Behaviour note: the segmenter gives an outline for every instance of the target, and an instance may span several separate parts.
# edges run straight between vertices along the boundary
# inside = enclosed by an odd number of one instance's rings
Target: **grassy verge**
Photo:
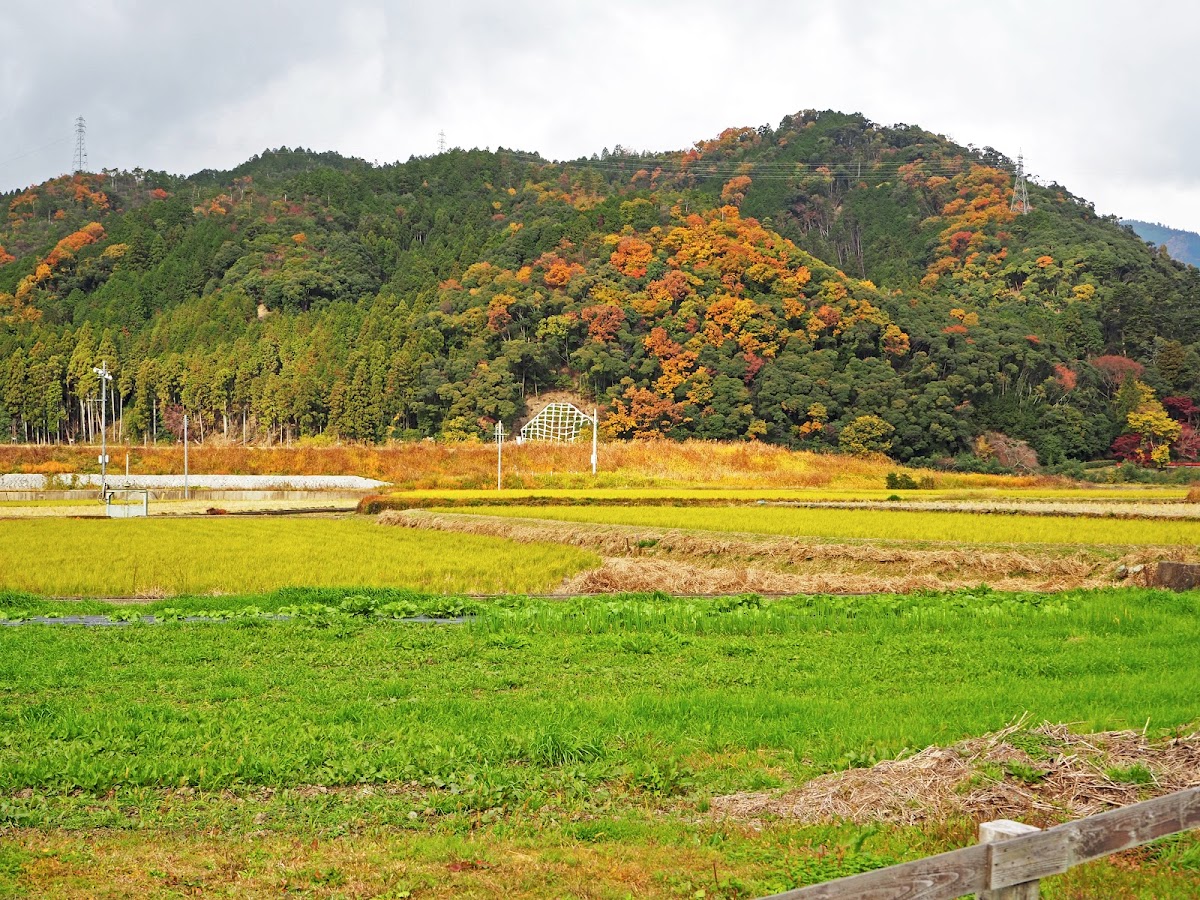
[[[464,626],[415,626],[382,621],[351,610],[311,619],[90,629],[50,626],[0,629],[0,891],[83,897],[109,883],[154,896],[221,887],[247,897],[280,890],[281,879],[316,896],[499,896],[751,896],[966,843],[970,826],[961,823],[939,830],[769,827],[765,836],[705,816],[709,796],[796,784],[813,775],[1000,728],[1021,713],[1090,730],[1146,725],[1160,733],[1195,720],[1200,692],[1200,596],[1134,591],[1009,595],[983,591],[909,597],[677,600],[650,595],[551,603],[518,599],[477,605],[477,617]],[[1092,896],[1103,878],[1117,878],[1135,896],[1185,896],[1196,887],[1194,851],[1160,854],[1087,870],[1061,882],[1061,896]],[[287,595],[223,600],[268,609]]]
[[[597,556],[577,549],[548,545],[518,545],[501,539],[379,528],[360,518],[320,518],[248,519],[217,517],[208,519],[164,520],[24,520],[0,522],[0,588],[54,595],[94,597],[263,592],[290,586],[392,586],[448,593],[535,592],[548,589],[568,576],[598,564]]]
[[[589,506],[572,507],[506,506],[486,508],[486,515],[586,523],[597,523],[839,539],[958,542],[989,544],[1059,544],[1119,546],[1194,546],[1200,542],[1200,522],[1176,520],[1117,520],[1063,516],[1010,516],[957,512],[936,512],[876,509],[748,507],[663,507]],[[445,511],[470,512],[460,507]]]
[[[197,896],[359,898],[519,897],[524,898],[750,898],[959,847],[974,840],[968,823],[932,828],[791,827],[776,823],[755,829],[650,810],[608,811],[584,817],[562,808],[506,817],[502,822],[484,822],[478,817],[436,815],[384,797],[304,797],[285,791],[266,799],[209,795],[163,804],[160,797],[125,797],[90,802],[108,811],[111,824],[96,830],[12,828],[0,841],[0,897],[44,896],[72,900],[103,896],[170,897]],[[1055,900],[1107,897],[1191,900],[1200,889],[1200,842],[1186,838],[1071,870],[1069,874],[1043,882],[1042,896]],[[158,809],[169,807],[171,825]]]

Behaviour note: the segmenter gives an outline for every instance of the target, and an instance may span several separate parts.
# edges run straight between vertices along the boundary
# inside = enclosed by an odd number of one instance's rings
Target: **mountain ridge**
[[[0,425],[14,439],[85,438],[95,430],[89,366],[102,357],[116,359],[115,403],[123,437],[166,436],[182,409],[196,416],[206,434],[286,435],[356,440],[483,437],[496,420],[512,422],[533,391],[569,387],[604,407],[609,434],[766,440],[817,449],[882,450],[915,460],[975,453],[982,433],[996,430],[1032,442],[1045,464],[1102,455],[1127,426],[1122,371],[1158,397],[1198,397],[1200,286],[1196,271],[1161,258],[1129,231],[1059,185],[1030,185],[1033,212],[1013,214],[1011,160],[991,148],[962,147],[914,126],[880,126],[856,114],[808,111],[785,117],[777,128],[731,128],[686,150],[646,155],[619,150],[563,163],[516,151],[455,150],[381,167],[336,154],[278,148],[223,173],[106,172],[61,178],[6,197],[0,244]]]
[[[1122,223],[1132,228],[1137,235],[1147,242],[1155,246],[1165,246],[1170,256],[1177,261],[1200,267],[1200,234],[1186,230],[1173,228],[1157,223],[1152,223],[1131,219],[1123,219]]]

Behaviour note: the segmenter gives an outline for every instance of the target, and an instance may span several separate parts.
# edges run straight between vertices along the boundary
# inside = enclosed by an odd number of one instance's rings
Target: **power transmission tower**
[[[1018,162],[1012,199],[1010,206],[1011,211],[1018,211],[1022,214],[1027,214],[1031,208],[1028,193],[1022,154],[1018,158]]]
[[[85,173],[87,166],[86,137],[86,122],[83,116],[78,116],[75,122],[75,132],[76,138],[73,162],[73,174]]]
[[[440,154],[446,152],[446,138],[444,130],[440,130],[438,138],[438,153]]]

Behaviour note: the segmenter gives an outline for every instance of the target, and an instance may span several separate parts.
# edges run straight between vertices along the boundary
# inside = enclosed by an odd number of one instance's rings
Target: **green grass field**
[[[467,627],[385,625],[240,622],[113,629],[31,626],[0,631],[0,679],[8,688],[2,729],[14,739],[0,755],[0,790],[37,785],[104,790],[121,785],[345,784],[440,777],[527,785],[562,763],[579,763],[594,781],[622,777],[631,764],[658,766],[733,750],[768,750],[798,777],[874,752],[885,755],[995,729],[1026,710],[1038,721],[1071,721],[1084,730],[1139,725],[1173,726],[1196,718],[1200,693],[1200,660],[1191,651],[1200,639],[1200,597],[1141,591],[1057,595],[960,594],[906,597],[691,601],[637,595],[604,601],[511,601],[485,605]],[[705,771],[699,783],[731,790],[747,786],[737,777]]]
[[[190,877],[215,887],[245,877],[239,896],[265,896],[283,880],[316,896],[449,896],[460,893],[559,896],[749,897],[969,842],[970,824],[953,822],[932,831],[771,825],[765,835],[703,816],[709,796],[799,783],[814,774],[994,730],[1023,714],[1088,730],[1146,726],[1157,733],[1195,721],[1200,710],[1200,596],[1126,590],[1043,596],[980,592],[906,597],[689,600],[642,596],[551,603],[516,599],[477,606],[478,617],[462,626],[407,625],[346,615],[102,629],[56,626],[0,628],[0,863],[0,896],[38,891],[84,897],[105,883],[87,880],[90,868],[165,897]],[[1045,889],[1045,896],[1093,897],[1101,885],[1142,885],[1126,896],[1188,896],[1200,883],[1189,846],[1182,871],[1155,864],[1091,867]],[[284,597],[223,598],[224,609],[270,608]],[[245,842],[282,851],[289,863],[242,848]],[[11,611],[38,601],[10,595],[0,606]],[[387,840],[399,856],[379,856]]]
[[[546,545],[518,545],[503,540],[402,529],[383,529],[364,518],[253,518],[215,517],[171,520],[87,520],[53,519],[0,521],[0,588],[52,595],[93,597],[262,592],[289,586],[391,586],[443,592],[533,592],[549,590],[567,576],[599,563],[594,555],[571,548]]]
[[[478,514],[582,523],[598,523],[837,539],[956,542],[988,544],[1056,544],[1134,546],[1194,546],[1200,542],[1200,521],[1103,519],[1065,516],[1027,516],[957,512],[935,512],[877,509],[770,507],[505,506],[478,508]],[[471,513],[471,508],[458,507],[442,510],[448,512]]]

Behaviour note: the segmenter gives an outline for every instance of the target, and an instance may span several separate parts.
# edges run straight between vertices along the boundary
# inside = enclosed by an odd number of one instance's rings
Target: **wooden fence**
[[[980,825],[980,844],[930,857],[779,894],[763,900],[951,900],[973,892],[983,900],[1033,900],[1038,897],[1038,880],[1065,872],[1074,866],[1200,826],[1200,788],[1193,788],[1042,830],[1005,819]]]

